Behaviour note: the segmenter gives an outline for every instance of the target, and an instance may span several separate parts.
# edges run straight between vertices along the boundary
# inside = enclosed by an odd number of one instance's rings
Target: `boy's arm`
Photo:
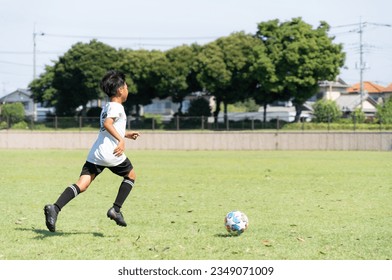
[[[131,139],[136,140],[140,135],[140,133],[136,131],[128,131],[127,133],[126,131],[125,137]]]
[[[121,156],[123,153],[125,149],[125,141],[117,131],[113,125],[114,121],[114,119],[112,118],[106,118],[103,125],[106,130],[116,139],[119,141],[117,147],[114,149],[113,154],[116,156]]]

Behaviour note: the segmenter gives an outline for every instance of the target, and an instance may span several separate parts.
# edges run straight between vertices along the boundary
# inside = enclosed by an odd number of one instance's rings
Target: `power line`
[[[0,60],[0,63],[7,64],[22,66],[24,66],[31,67],[32,65],[20,63],[13,62]]]
[[[130,37],[108,36],[97,36],[77,35],[57,34],[45,33],[45,36],[52,37],[66,38],[87,39],[94,39],[115,40],[142,40],[151,41],[162,40],[162,41],[166,40],[170,41],[171,40],[206,40],[215,39],[220,37],[222,36],[215,36],[193,37]]]
[[[24,55],[31,55],[34,53],[30,51],[0,51],[0,54],[7,54]],[[36,54],[56,54],[61,53],[64,51],[36,51]]]
[[[364,44],[363,41],[363,34],[365,30],[365,28],[369,26],[386,27],[392,27],[392,25],[391,24],[387,24],[370,22],[363,22],[361,18],[360,19],[359,23],[357,23],[335,26],[331,28],[335,28],[358,27],[355,29],[347,31],[350,32],[355,32],[359,34],[359,63],[360,85],[361,107],[362,109],[363,103],[364,88],[363,77],[363,73],[365,69],[366,71],[366,64],[364,60],[365,49],[369,50],[370,46]],[[343,34],[347,34],[344,31]]]

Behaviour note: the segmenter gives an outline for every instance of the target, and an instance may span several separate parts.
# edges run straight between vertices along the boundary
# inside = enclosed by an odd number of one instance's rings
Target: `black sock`
[[[55,209],[57,213],[60,212],[63,207],[70,201],[77,196],[80,192],[80,188],[75,184],[73,184],[66,188],[55,203]]]
[[[116,198],[114,203],[113,206],[116,212],[119,212],[124,202],[131,191],[133,187],[135,181],[134,180],[127,177],[124,177],[124,179],[121,184]]]

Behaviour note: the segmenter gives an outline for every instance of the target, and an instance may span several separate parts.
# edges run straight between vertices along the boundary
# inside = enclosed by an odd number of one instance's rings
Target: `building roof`
[[[386,88],[382,86],[368,81],[364,81],[363,84],[363,88],[364,92],[366,92],[370,94],[375,94],[375,93],[379,94],[380,93],[385,92]],[[360,91],[360,83],[358,83],[353,85],[349,88],[347,90],[348,93],[359,93]]]
[[[26,89],[17,89],[17,90],[10,93],[0,98],[0,103],[4,103],[21,102],[27,101],[31,98],[32,92]]]
[[[338,80],[333,81],[329,81],[325,80],[326,81],[321,81],[318,83],[320,87],[325,87],[342,88],[348,88],[349,86],[345,81],[340,78],[336,79]]]
[[[361,103],[361,96],[358,94],[344,94],[346,95],[341,95],[335,100],[338,105],[342,111],[349,111],[351,112],[360,107]],[[371,112],[375,111],[375,106],[378,104],[371,98],[370,98],[368,94],[365,94],[363,98],[363,102],[366,102],[366,106],[362,109],[365,111],[369,111]]]
[[[392,92],[392,83],[390,84],[385,88],[384,92]]]

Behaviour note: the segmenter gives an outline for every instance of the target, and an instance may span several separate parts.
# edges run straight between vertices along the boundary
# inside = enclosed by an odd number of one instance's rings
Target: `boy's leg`
[[[72,184],[64,190],[57,200],[53,205],[49,204],[44,207],[44,211],[46,219],[46,225],[48,229],[52,232],[54,232],[58,214],[65,205],[79,194],[81,191],[78,185],[76,184]]]
[[[127,225],[120,210],[123,204],[130,193],[134,185],[136,176],[133,168],[131,163],[127,158],[123,163],[116,167],[110,168],[112,172],[123,177],[124,178],[120,185],[118,192],[112,207],[108,210],[107,215],[109,218],[116,221],[117,225],[123,226],[127,226]]]
[[[116,212],[120,212],[120,209],[133,188],[135,181],[136,180],[129,178],[131,177],[124,177],[124,178],[119,188],[118,193],[114,202],[113,207],[116,211]]]
[[[58,214],[64,206],[77,196],[79,193],[84,192],[95,178],[103,169],[90,163],[86,162],[82,169],[81,175],[80,175],[79,179],[76,184],[73,184],[66,188],[54,204],[49,204],[44,207],[44,211],[46,223],[47,228],[54,233]]]

